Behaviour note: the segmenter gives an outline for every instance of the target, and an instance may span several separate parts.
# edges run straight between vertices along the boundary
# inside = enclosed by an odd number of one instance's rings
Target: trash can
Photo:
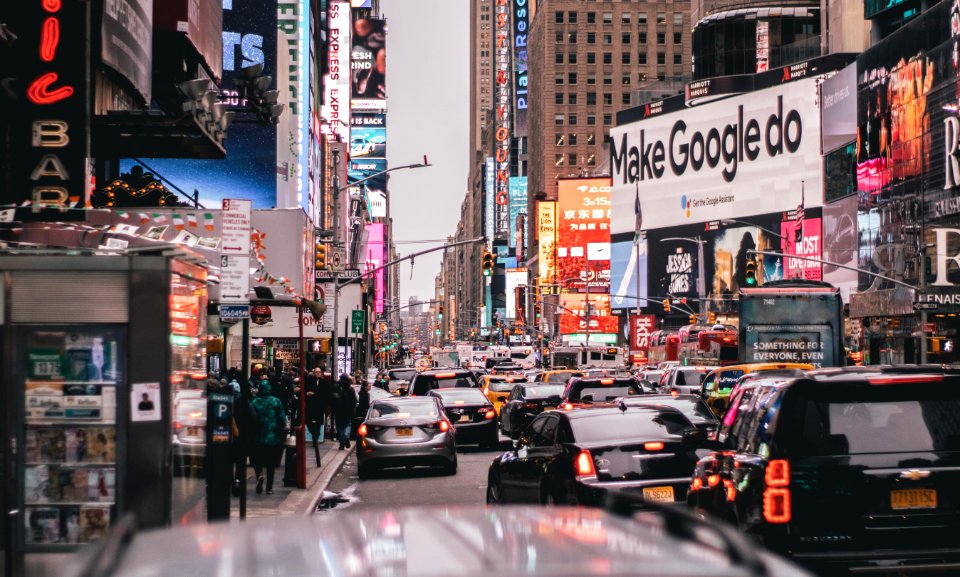
[[[298,457],[296,439],[295,435],[291,435],[286,438],[284,454],[284,472],[282,481],[284,487],[293,487],[297,486],[297,461]]]

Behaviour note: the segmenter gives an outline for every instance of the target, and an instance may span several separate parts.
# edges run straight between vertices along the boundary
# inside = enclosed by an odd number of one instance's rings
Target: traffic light
[[[671,306],[670,299],[664,299],[662,303],[664,313],[670,313],[671,309]]]
[[[539,303],[535,303],[534,310],[535,318],[538,319],[541,317],[541,313],[542,311],[540,303],[538,302]]]
[[[438,308],[438,319],[442,319],[444,312],[444,305],[440,304]]]
[[[713,312],[709,312],[708,315],[708,323],[711,324],[715,324],[716,322],[716,314]]]
[[[692,324],[690,325],[696,324],[698,318],[697,315],[692,314],[690,315],[689,316],[689,324]]]
[[[492,275],[495,264],[494,259],[494,255],[488,251],[484,251],[482,258],[482,272],[483,276],[488,277]]]
[[[756,264],[754,260],[751,259],[746,261],[745,270],[745,282],[747,286],[756,286],[758,281],[757,280],[757,268]]]
[[[327,244],[319,241],[315,243],[315,270],[323,270],[327,268]]]

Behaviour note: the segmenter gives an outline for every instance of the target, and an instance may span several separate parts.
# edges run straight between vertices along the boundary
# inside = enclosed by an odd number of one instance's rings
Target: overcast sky
[[[425,153],[432,167],[396,171],[390,174],[391,215],[395,225],[394,240],[401,256],[441,244],[436,242],[409,245],[407,241],[441,239],[454,235],[467,185],[469,122],[469,62],[468,49],[469,9],[468,0],[381,0],[380,9],[388,25],[387,104],[388,163],[390,167],[420,162]],[[409,263],[399,265],[401,307],[411,295],[427,301],[434,296],[434,277],[439,273],[442,251],[416,258],[412,280]]]

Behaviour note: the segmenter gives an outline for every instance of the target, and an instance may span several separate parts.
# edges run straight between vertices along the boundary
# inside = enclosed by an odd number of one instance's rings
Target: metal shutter
[[[128,323],[128,300],[129,290],[127,273],[123,271],[11,271],[10,322],[15,323],[53,323],[58,324],[81,323]]]

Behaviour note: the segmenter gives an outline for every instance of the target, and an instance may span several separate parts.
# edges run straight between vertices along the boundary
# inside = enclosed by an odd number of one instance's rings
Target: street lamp
[[[705,276],[704,265],[704,248],[705,241],[699,236],[693,238],[681,237],[671,237],[660,239],[660,242],[677,241],[693,242],[697,244],[698,248],[698,271],[697,286],[699,305],[698,304],[699,318],[701,323],[706,323],[707,319],[707,311],[704,304],[706,300],[704,276]]]

